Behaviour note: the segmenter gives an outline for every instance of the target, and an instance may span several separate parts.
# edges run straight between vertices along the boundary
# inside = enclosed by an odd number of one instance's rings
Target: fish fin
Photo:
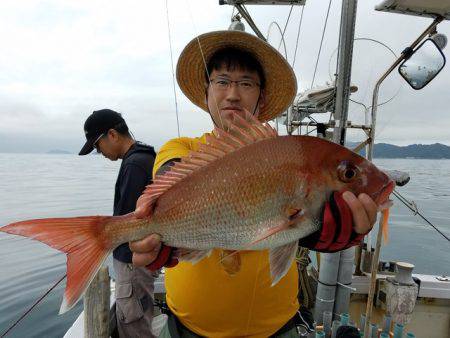
[[[175,257],[180,261],[185,261],[193,263],[191,264],[196,264],[204,258],[209,257],[212,251],[213,250],[197,250],[181,248],[175,251]]]
[[[154,191],[150,192],[152,193],[145,194],[145,190],[144,192],[138,199],[134,213],[135,217],[141,219],[146,217],[150,217],[152,214],[155,203],[159,195]]]
[[[200,143],[197,151],[190,152],[188,156],[181,158],[180,162],[175,162],[173,166],[163,174],[155,176],[152,184],[148,185],[138,200],[134,214],[138,218],[150,217],[152,213],[156,200],[178,182],[189,176],[194,172],[229,153],[233,152],[244,146],[257,142],[261,140],[273,138],[278,136],[275,130],[267,123],[262,123],[255,118],[252,114],[246,112],[245,119],[234,114],[232,121],[229,122],[227,127],[228,131],[216,128],[212,134],[206,136],[206,144]]]
[[[220,255],[220,263],[224,269],[228,274],[232,276],[239,272],[241,267],[241,257],[238,250],[221,250]]]
[[[0,231],[11,234],[23,236],[40,241],[50,246],[67,254],[67,281],[62,304],[60,310],[60,314],[65,312],[72,308],[83,295],[85,291],[107,257],[112,249],[107,241],[102,234],[105,224],[113,217],[109,216],[93,216],[91,217],[55,218],[32,220],[24,221],[10,224],[1,228]]]
[[[281,231],[289,229],[290,223],[291,222],[287,221],[282,223],[281,224],[274,227],[272,227],[263,232],[260,236],[250,243],[249,242],[248,249],[249,249],[254,245],[271,236]]]
[[[389,228],[388,224],[389,214],[389,209],[387,208],[382,211],[382,221],[381,223],[383,236],[383,240],[385,244],[388,244],[389,240]]]
[[[294,241],[285,245],[271,249],[269,255],[270,265],[270,269],[272,281],[272,286],[278,283],[281,278],[284,277],[290,268],[295,257],[298,247],[298,242]]]
[[[282,223],[274,227],[267,229],[264,233],[263,231],[262,235],[255,240],[250,243],[249,246],[250,247],[255,244],[281,231],[289,229],[291,227],[295,226],[297,222],[298,222],[302,219],[304,215],[304,211],[300,209],[290,208],[287,211],[288,215],[288,219]]]

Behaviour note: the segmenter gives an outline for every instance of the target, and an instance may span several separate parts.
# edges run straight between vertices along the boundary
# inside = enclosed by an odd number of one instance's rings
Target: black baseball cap
[[[105,133],[109,130],[118,128],[120,126],[126,126],[126,123],[121,114],[115,111],[108,109],[104,109],[95,111],[89,116],[85,122],[84,127],[84,132],[87,140],[86,142],[80,151],[78,155],[85,155],[91,153],[94,147],[93,144],[100,136]]]

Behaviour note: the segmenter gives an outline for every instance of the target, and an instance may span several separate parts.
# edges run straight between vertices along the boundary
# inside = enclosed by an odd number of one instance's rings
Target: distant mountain
[[[71,152],[64,150],[56,149],[52,149],[54,150],[50,150],[45,153],[47,154],[71,154]]]
[[[405,158],[428,159],[450,159],[450,147],[439,143],[432,144],[428,145],[420,144],[416,144],[405,146],[398,146],[390,144],[383,143],[379,143],[374,145],[374,158]],[[353,142],[349,142],[348,145],[349,148],[353,148],[358,144]],[[359,153],[364,156],[365,150],[363,150]]]

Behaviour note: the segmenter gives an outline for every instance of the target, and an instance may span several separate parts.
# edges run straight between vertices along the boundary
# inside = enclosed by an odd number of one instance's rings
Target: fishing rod
[[[0,338],[3,338],[20,322],[38,305],[55,287],[66,278],[66,274],[60,278],[50,289],[46,292],[36,301],[33,304],[28,310],[23,313],[19,319],[15,322],[5,331],[0,335]]]
[[[410,201],[401,195],[398,191],[394,190],[393,193],[398,199],[414,213],[414,215],[418,215],[428,224],[432,227],[448,241],[450,242],[450,238],[447,236],[440,230],[434,225],[424,216],[420,213],[415,203]]]

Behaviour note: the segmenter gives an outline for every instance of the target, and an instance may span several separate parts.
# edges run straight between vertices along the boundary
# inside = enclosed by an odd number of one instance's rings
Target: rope
[[[447,236],[434,225],[420,213],[417,207],[417,205],[413,202],[408,200],[399,193],[398,191],[394,190],[393,193],[400,201],[412,211],[414,212],[414,215],[418,215],[428,224],[432,227],[448,241],[450,242],[450,238]]]
[[[351,284],[352,283],[346,284],[342,284],[344,283],[337,282],[337,285],[351,290],[355,292],[357,289],[350,286]]]
[[[323,30],[319,49],[316,61],[313,77],[311,85],[311,89],[313,87],[315,79],[316,73],[321,52],[324,38],[325,33],[327,25],[329,14],[332,2],[332,0],[330,0],[329,3],[328,7],[325,21]]]
[[[269,41],[269,36],[272,25],[275,24],[278,28],[281,34],[281,39],[278,46],[277,50],[279,51],[280,47],[283,42],[285,56],[286,62],[288,59],[287,50],[286,46],[285,37],[285,33],[292,13],[294,5],[291,5],[291,6],[283,31],[281,31],[281,29],[277,22],[272,22],[269,26],[268,32],[267,35],[267,41]],[[279,131],[279,119],[277,116],[275,119],[276,128],[277,134]],[[285,128],[288,128],[287,124]],[[298,43],[298,38],[297,41]]]
[[[289,22],[294,5],[291,5],[291,7],[285,24],[284,28],[282,32],[282,40],[279,44],[277,49],[278,51],[281,46],[282,41],[284,44],[284,36]],[[287,50],[286,52],[286,61],[287,59]]]
[[[277,22],[271,22],[268,29],[267,37],[267,41],[269,41],[269,36],[272,25],[276,25],[280,31],[281,37],[277,50],[279,51],[282,43],[284,47],[285,59],[288,60],[287,49],[285,39],[285,34],[291,15],[294,5],[291,5],[291,6],[283,31],[281,31],[281,28]],[[279,131],[279,120],[276,116],[275,121],[276,128],[277,134]]]
[[[325,302],[332,303],[336,300],[334,299],[328,299],[330,300],[324,299],[317,297],[316,299],[322,302]],[[335,314],[337,314],[336,312]]]
[[[273,25],[275,25],[278,29],[280,33],[281,37],[280,44],[277,50],[279,51],[279,49],[281,45],[282,42],[283,44],[285,57],[287,61],[287,49],[284,37],[284,32],[282,32],[281,28],[277,22],[275,21],[274,21],[270,23],[267,34],[267,41],[269,41],[270,32]]]
[[[33,304],[28,310],[23,313],[19,319],[4,332],[0,335],[0,338],[3,338],[20,322],[38,305],[55,287],[66,277],[66,274],[60,278],[53,286],[36,301]]]
[[[175,79],[175,75],[173,61],[172,45],[171,38],[170,24],[169,17],[168,0],[166,0],[166,15],[167,19],[168,35],[169,45],[170,51],[171,65],[172,75],[173,89],[175,105],[176,116],[178,137],[180,137],[180,127],[179,122],[178,107],[176,91]]]
[[[311,309],[314,305],[314,294],[311,288],[309,281],[309,277],[307,271],[307,267],[311,261],[309,257],[309,250],[300,246],[296,256],[297,265],[299,276],[299,298],[301,302],[306,308]]]
[[[337,79],[339,67],[340,57],[340,53],[337,53],[335,69],[334,88],[335,93],[333,99],[332,111],[330,112],[328,123],[329,125],[334,117],[335,107],[336,102],[337,84]],[[338,50],[341,43],[342,33],[342,25],[339,25],[339,35],[338,42],[337,46],[335,50]],[[332,60],[330,59],[329,63]]]
[[[207,65],[205,57],[202,46],[200,41],[198,32],[193,15],[191,9],[190,5],[189,0],[186,0],[186,3],[191,20],[195,33],[197,42],[202,58],[203,63],[206,73],[209,85],[210,83],[211,85],[211,80],[210,75],[208,71]],[[213,100],[217,110],[218,112],[219,110],[217,99],[213,90],[212,94]],[[219,115],[220,125],[223,129],[225,126],[222,119],[221,114],[217,114]],[[215,124],[215,122],[213,119],[213,123]]]
[[[298,29],[297,34],[296,43],[293,60],[292,65],[292,67],[293,69],[295,64],[297,52],[299,39],[302,23],[303,19],[303,15],[305,6],[302,6],[302,10],[300,20]]]
[[[398,57],[394,50],[386,44],[382,42],[372,38],[367,38],[361,37],[363,38],[355,38],[354,41],[367,41],[371,42],[376,43],[384,47],[393,55],[395,59]],[[401,89],[401,85],[397,90],[394,95],[385,101],[378,104],[377,103],[377,107],[379,107],[388,103],[397,97],[400,92]],[[335,48],[329,59],[328,66],[328,74],[331,81],[333,81],[331,73],[331,62],[334,55],[338,51],[338,47],[336,48]],[[361,105],[366,109],[364,110],[368,110],[372,106],[366,106],[361,102],[352,99],[348,99],[351,101],[357,104]],[[335,73],[337,73],[338,61],[339,58],[337,57],[336,69]],[[367,88],[369,86],[366,86],[366,90]]]

